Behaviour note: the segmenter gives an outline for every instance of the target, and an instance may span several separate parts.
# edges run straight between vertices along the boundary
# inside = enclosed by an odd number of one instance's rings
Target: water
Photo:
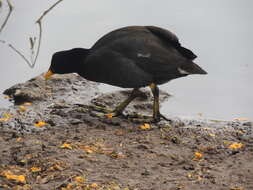
[[[173,95],[162,107],[162,111],[169,115],[200,117],[199,116],[215,119],[224,119],[228,120],[238,117],[244,117],[253,119],[253,91],[252,87],[253,75],[253,36],[252,9],[253,1],[249,0],[242,1],[232,0],[206,0],[184,1],[164,1],[158,3],[152,0],[124,1],[111,0],[103,1],[88,1],[76,0],[74,4],[72,1],[64,1],[46,17],[43,23],[43,40],[39,59],[35,68],[31,69],[5,45],[0,43],[1,66],[0,71],[0,92],[18,82],[23,82],[47,70],[49,66],[52,53],[56,51],[78,47],[89,47],[102,35],[116,28],[129,25],[155,25],[166,28],[176,33],[183,45],[193,50],[199,56],[195,61],[209,73],[204,76],[192,76],[174,80],[159,87]],[[17,1],[13,3],[15,7],[13,14],[6,28],[0,35],[0,39],[8,41],[20,49],[29,57],[29,36],[34,36],[37,32],[34,22],[40,15],[52,2],[48,0],[40,2],[40,6],[33,0],[24,0],[21,2]],[[0,97],[0,107],[8,105],[7,101]],[[3,15],[6,11],[6,6],[0,13],[0,21],[2,24]],[[102,90],[109,91],[116,89],[105,85]]]

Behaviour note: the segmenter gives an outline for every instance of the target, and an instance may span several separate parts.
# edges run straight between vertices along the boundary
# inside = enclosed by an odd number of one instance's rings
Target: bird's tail
[[[186,64],[181,67],[181,69],[182,69],[189,73],[190,74],[207,74],[207,72],[199,66],[193,62],[189,63],[191,64]]]

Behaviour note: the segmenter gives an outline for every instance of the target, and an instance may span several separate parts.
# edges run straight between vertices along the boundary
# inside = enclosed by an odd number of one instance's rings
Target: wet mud
[[[152,115],[152,97],[150,92],[144,89],[142,94],[132,103],[127,108],[123,116],[113,117],[103,116],[94,108],[99,107],[111,109],[128,96],[131,91],[125,90],[104,94],[99,91],[97,83],[90,82],[74,74],[68,75],[57,75],[47,81],[41,76],[11,87],[4,92],[13,103],[9,108],[0,108],[0,189],[35,189],[41,190],[56,189],[66,190],[70,189],[143,190],[186,190],[191,189],[198,190],[202,189],[219,190],[253,190],[253,126],[251,121],[238,120],[230,121],[184,119],[167,116],[171,121],[163,120],[157,124],[133,121],[126,116],[130,114],[141,113],[145,115]],[[169,100],[169,94],[161,92],[160,102]]]

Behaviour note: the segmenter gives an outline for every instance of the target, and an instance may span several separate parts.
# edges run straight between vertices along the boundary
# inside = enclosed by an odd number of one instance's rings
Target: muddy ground
[[[169,117],[170,121],[162,121],[158,124],[148,123],[144,121],[132,121],[126,115],[135,112],[149,114],[152,107],[150,93],[146,91],[127,109],[124,116],[113,118],[98,115],[99,112],[95,111],[94,106],[113,107],[130,93],[128,92],[117,92],[109,94],[100,94],[96,83],[88,82],[75,75],[66,75],[62,76],[56,76],[47,82],[40,76],[23,84],[16,85],[5,91],[9,99],[16,103],[12,107],[0,109],[0,189],[19,189],[50,190],[55,189],[68,190],[72,189],[111,190],[208,190],[253,190],[253,126],[251,121],[246,121],[242,118],[234,121],[225,121],[193,120]],[[162,92],[161,101],[166,100],[169,95]]]

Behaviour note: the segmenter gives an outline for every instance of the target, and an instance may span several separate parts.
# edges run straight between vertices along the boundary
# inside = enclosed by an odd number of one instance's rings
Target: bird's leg
[[[159,89],[155,83],[151,83],[149,86],[152,92],[154,98],[153,107],[153,115],[152,117],[138,114],[134,116],[131,116],[129,117],[132,121],[140,123],[141,122],[159,122],[161,118],[162,118],[167,121],[172,121],[168,119],[165,116],[160,113],[159,106]]]
[[[159,109],[159,89],[155,83],[151,83],[149,86],[152,92],[154,98],[153,107],[153,120],[154,122],[158,122],[160,121],[160,117],[161,115]]]
[[[140,92],[139,92],[138,88],[134,88],[129,97],[124,101],[117,106],[114,110],[112,114],[114,115],[112,116],[116,116],[122,114],[122,113],[127,106],[128,106],[130,102],[134,100],[138,95],[139,97]]]

